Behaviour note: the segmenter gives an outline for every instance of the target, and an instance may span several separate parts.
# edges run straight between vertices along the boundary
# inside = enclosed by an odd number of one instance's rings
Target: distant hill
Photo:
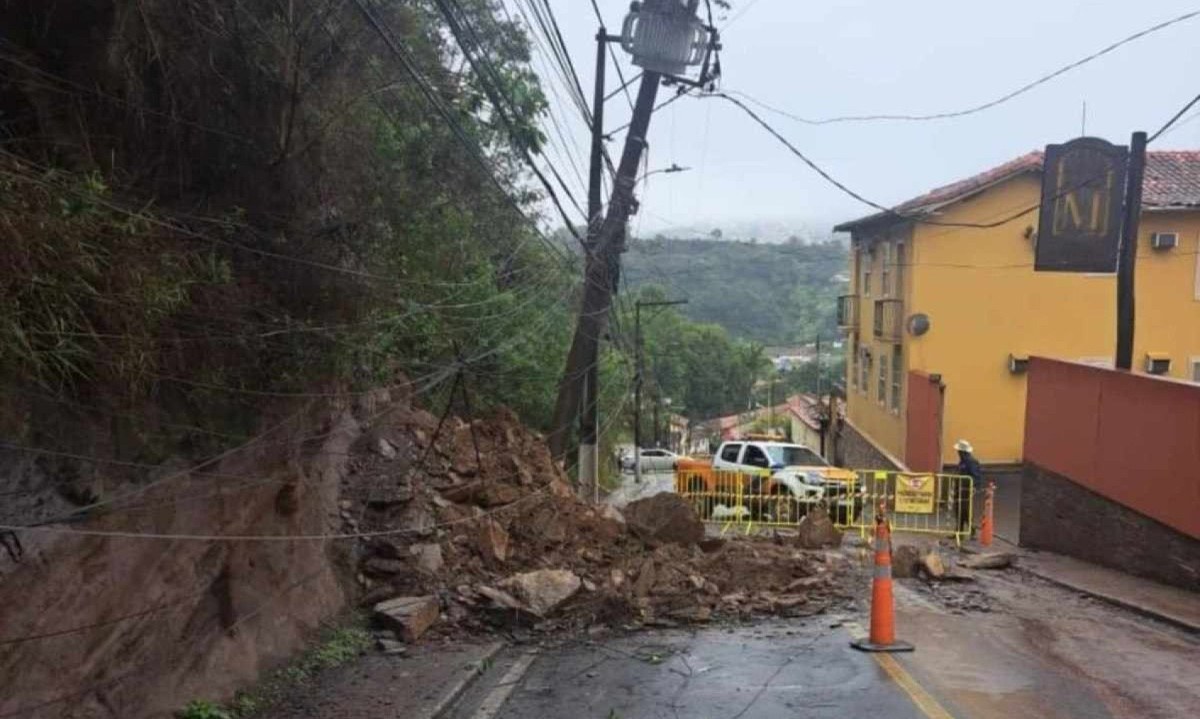
[[[679,309],[692,320],[721,324],[736,337],[771,345],[802,344],[814,341],[816,337],[833,338],[836,334],[836,297],[845,291],[848,255],[845,245],[840,242],[766,244],[723,240],[673,239],[659,238],[631,241],[623,260],[623,277],[630,289],[645,285],[660,285],[673,297],[686,297],[690,303]]]

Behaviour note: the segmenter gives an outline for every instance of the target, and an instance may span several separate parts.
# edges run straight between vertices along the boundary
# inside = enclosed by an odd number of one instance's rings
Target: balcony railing
[[[877,339],[888,342],[901,342],[903,334],[903,309],[901,300],[895,299],[875,300],[874,319],[874,335]]]
[[[856,330],[859,326],[859,297],[856,295],[843,295],[838,297],[837,312],[837,321],[840,328],[848,330]]]

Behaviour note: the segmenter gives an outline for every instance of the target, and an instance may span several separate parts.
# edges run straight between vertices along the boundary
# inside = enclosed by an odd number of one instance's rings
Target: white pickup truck
[[[853,518],[861,509],[861,499],[854,490],[856,476],[853,471],[833,467],[817,453],[802,445],[776,441],[747,441],[726,441],[719,448],[712,461],[712,469],[718,472],[739,472],[752,476],[745,491],[753,497],[786,497],[792,500],[790,510],[802,517],[814,503],[825,501],[836,521],[846,521]]]

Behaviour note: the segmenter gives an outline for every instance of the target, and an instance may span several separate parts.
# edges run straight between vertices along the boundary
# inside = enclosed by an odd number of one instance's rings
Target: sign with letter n
[[[1116,272],[1128,155],[1127,147],[1114,145],[1102,139],[1084,137],[1063,144],[1046,146],[1035,263],[1035,271],[1105,273]]]

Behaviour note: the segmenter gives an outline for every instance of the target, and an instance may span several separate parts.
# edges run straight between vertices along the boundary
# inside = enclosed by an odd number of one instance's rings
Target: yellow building
[[[893,213],[880,213],[838,225],[834,230],[851,234],[852,287],[839,306],[839,322],[847,332],[847,416],[850,432],[895,464],[925,470],[939,455],[943,463],[955,463],[954,441],[962,437],[972,442],[982,463],[1016,464],[1022,460],[1025,401],[1024,357],[1037,355],[1111,366],[1115,350],[1116,281],[1114,275],[1033,271],[1043,153],[1035,152],[973,177],[942,187],[898,206]],[[1148,152],[1136,266],[1135,371],[1151,371],[1190,381],[1200,381],[1200,151]]]

